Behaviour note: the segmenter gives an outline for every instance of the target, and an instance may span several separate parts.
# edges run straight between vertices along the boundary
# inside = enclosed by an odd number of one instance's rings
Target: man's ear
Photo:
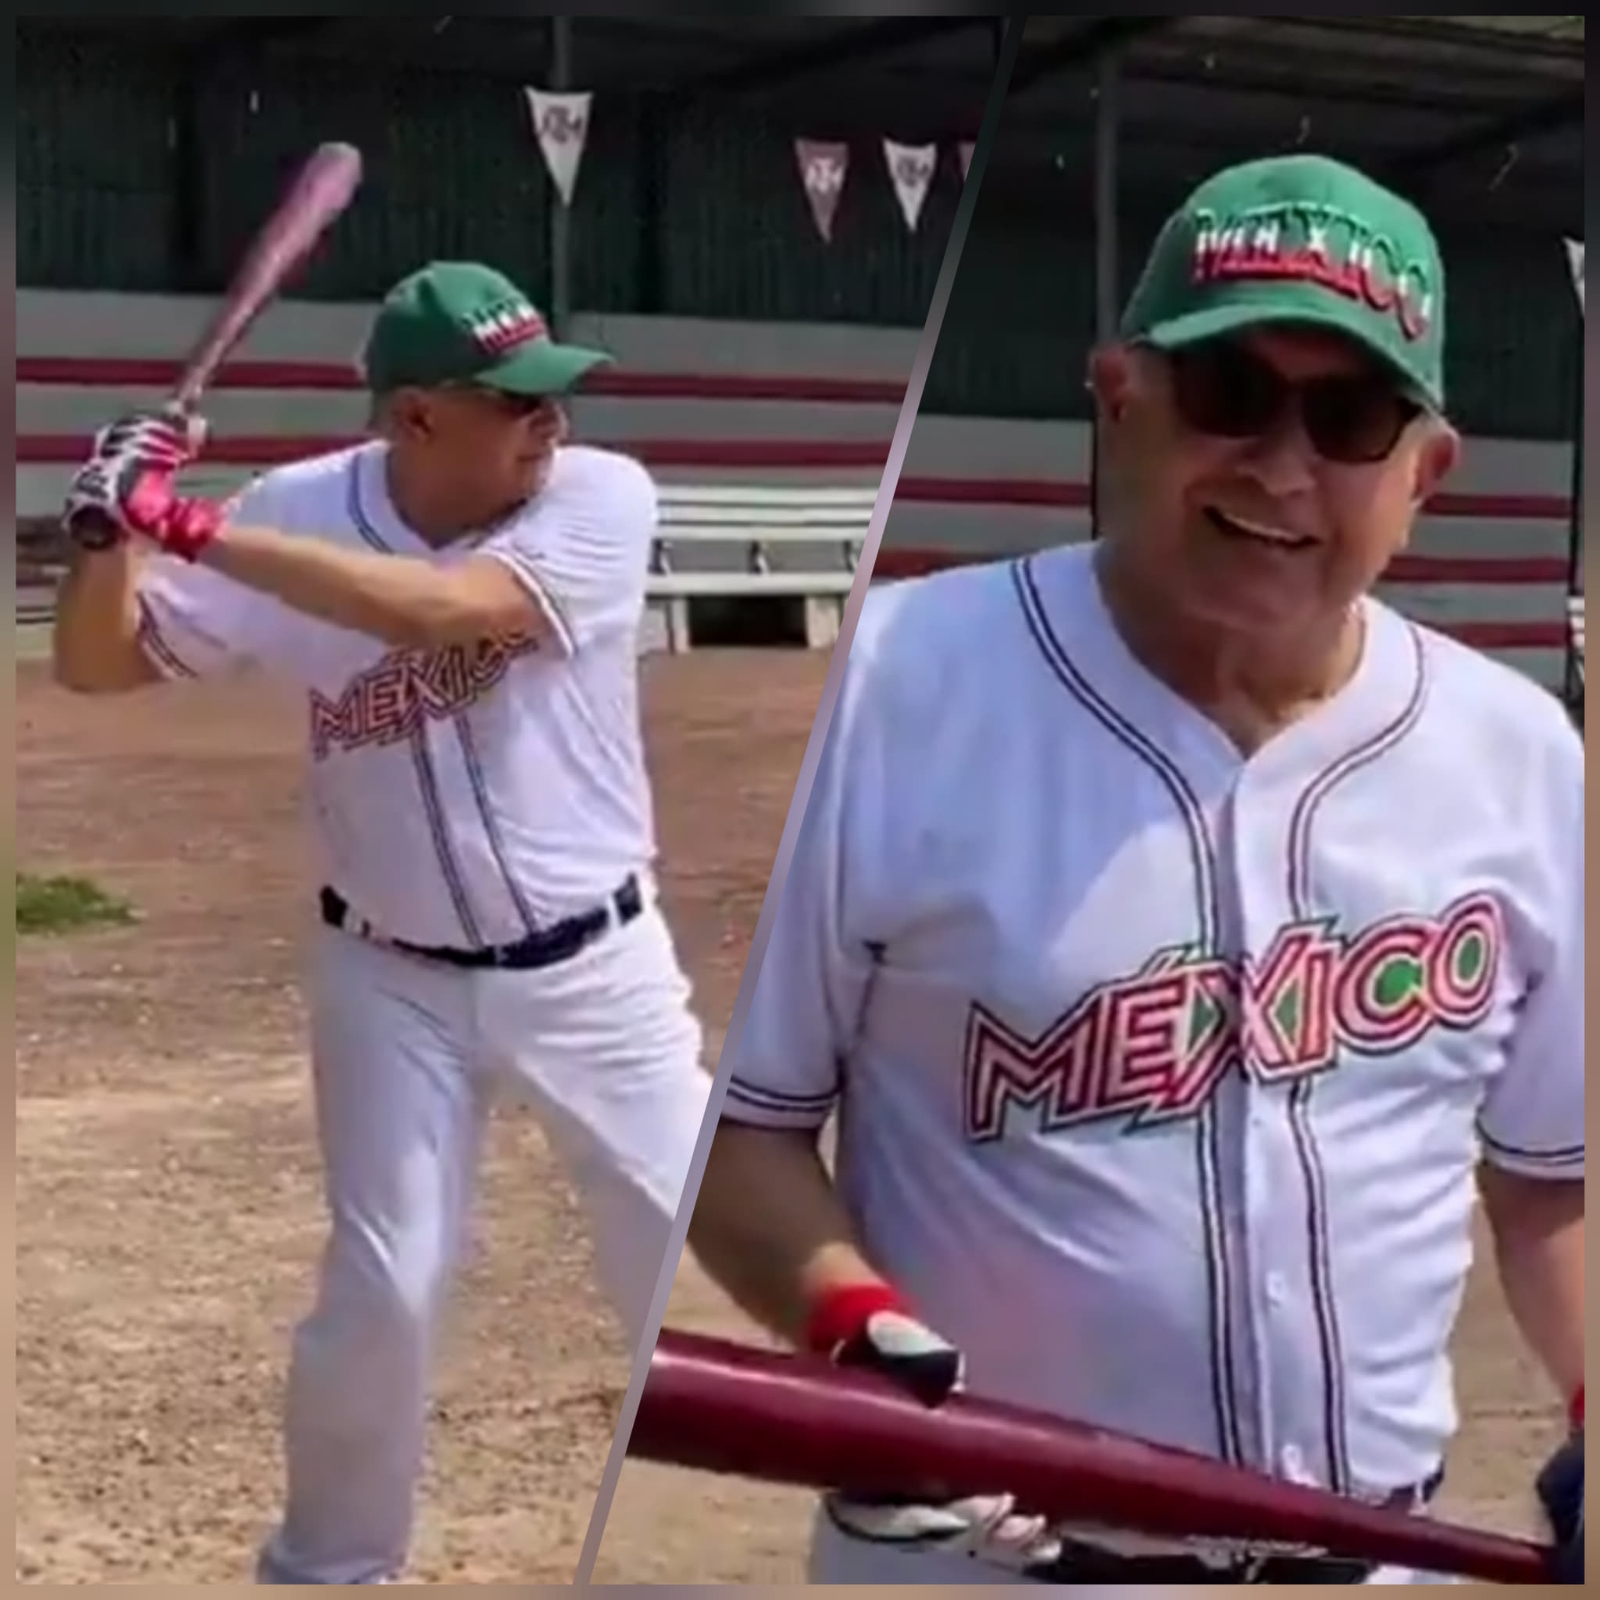
[[[382,407],[385,436],[397,440],[403,438],[417,439],[429,437],[433,431],[433,422],[426,393],[416,389],[399,389],[383,398]]]
[[[1110,422],[1120,421],[1128,407],[1138,380],[1135,353],[1124,344],[1111,343],[1095,347],[1089,358],[1087,386],[1095,401],[1096,410],[1103,419]]]
[[[1443,418],[1429,422],[1428,432],[1418,453],[1413,497],[1417,506],[1421,507],[1437,493],[1441,485],[1455,469],[1461,457],[1463,446],[1460,432]]]

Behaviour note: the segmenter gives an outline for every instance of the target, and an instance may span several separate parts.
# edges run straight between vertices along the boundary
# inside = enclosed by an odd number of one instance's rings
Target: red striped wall
[[[574,407],[582,436],[628,449],[669,481],[876,482],[883,469],[915,351],[916,335],[905,331],[584,317],[572,334],[612,350],[619,360]],[[1458,480],[1426,510],[1413,549],[1389,574],[1388,592],[1403,607],[1557,686],[1563,657],[1570,452],[1565,447],[1473,440]],[[927,416],[916,423],[878,567],[887,576],[1088,535],[1088,437],[1079,425]],[[17,298],[17,503],[20,517],[48,515],[94,428],[118,408],[160,401],[211,306],[168,298],[22,291]],[[234,363],[222,370],[207,408],[213,432],[204,479],[217,488],[253,470],[360,436],[364,406],[354,368],[368,313],[366,308],[289,303],[269,309]]]
[[[1562,686],[1565,664],[1570,452],[1561,446],[1472,439],[1455,482],[1424,509],[1409,550],[1391,565],[1382,588],[1385,596],[1406,612],[1475,646],[1495,653],[1555,690]],[[957,560],[1021,552],[1048,543],[1089,537],[1089,433],[1081,425],[931,418],[919,420],[876,570],[887,577],[926,571]],[[981,460],[985,471],[958,475],[939,464]]]

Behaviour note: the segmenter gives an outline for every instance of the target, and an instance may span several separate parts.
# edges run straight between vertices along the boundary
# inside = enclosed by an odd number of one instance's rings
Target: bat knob
[[[123,540],[121,529],[110,519],[99,512],[77,511],[64,513],[61,520],[61,528],[78,548],[88,552],[101,552],[113,549]]]
[[[195,408],[198,396],[181,392],[163,408],[163,415],[169,419],[181,433],[187,457],[192,459],[200,454],[209,438],[209,423]]]

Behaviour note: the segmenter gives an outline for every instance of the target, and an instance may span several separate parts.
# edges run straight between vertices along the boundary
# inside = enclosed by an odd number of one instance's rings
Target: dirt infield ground
[[[85,871],[138,905],[139,928],[23,943],[18,952],[17,1575],[29,1583],[226,1582],[244,1576],[277,1490],[276,1411],[286,1333],[303,1306],[320,1229],[296,999],[297,941],[305,924],[293,709],[254,688],[182,688],[122,701],[80,702],[54,692],[33,667],[18,672],[18,834],[29,869]],[[480,1234],[441,1379],[415,1582],[565,1582],[582,1541],[628,1364],[587,1279],[587,1244],[573,1207],[528,1119],[505,1116],[492,1149]],[[666,903],[715,1046],[721,1040],[826,663],[817,655],[706,655],[653,662],[648,674],[649,723],[662,827]],[[804,1497],[628,1464],[596,1575],[632,1582],[795,1581],[808,1517]],[[1469,1428],[1454,1463],[1453,1505],[1510,1526],[1550,1429],[1539,1386],[1516,1352],[1494,1294],[1480,1283],[1468,1307],[1460,1349]],[[681,1272],[669,1319],[708,1331],[746,1331],[690,1265]]]
[[[298,715],[257,687],[177,688],[117,701],[78,701],[54,691],[32,665],[18,673],[18,835],[30,870],[86,872],[139,907],[139,928],[22,942],[18,957],[18,1576],[33,1583],[224,1582],[245,1576],[278,1487],[276,1412],[287,1331],[303,1307],[321,1228],[295,987],[306,905],[297,797]],[[581,1545],[627,1371],[625,1354],[587,1280],[587,1239],[529,1119],[508,1114],[492,1145],[478,1255],[463,1286],[452,1350],[442,1375],[426,1511],[413,1575],[417,1581],[568,1581]],[[668,914],[694,979],[712,1045],[720,1046],[825,670],[825,658],[797,652],[662,660],[647,673]]]

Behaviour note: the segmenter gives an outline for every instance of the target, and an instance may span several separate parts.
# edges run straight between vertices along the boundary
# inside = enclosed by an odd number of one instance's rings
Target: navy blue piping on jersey
[[[369,546],[380,553],[391,554],[396,553],[369,519],[363,503],[360,478],[364,455],[358,452],[352,457],[347,482],[347,508],[350,518],[358,533]]]
[[[842,1095],[848,1061],[858,1052],[865,1030],[875,991],[887,957],[887,945],[881,941],[868,941],[863,945],[870,965],[865,977],[856,1010],[850,1038],[835,1056],[833,1086],[824,1093],[799,1095],[745,1082],[736,1073],[730,1074],[726,1094],[755,1110],[795,1119],[820,1127],[833,1112]]]
[[[850,1040],[835,1058],[833,1085],[824,1093],[796,1094],[746,1082],[735,1073],[730,1075],[726,1094],[754,1110],[791,1118],[821,1126],[833,1112],[841,1096],[847,1062],[857,1049],[864,1032],[874,993],[886,956],[886,946],[875,941],[865,946],[871,964],[864,981]]]
[[[136,597],[137,620],[136,637],[146,652],[173,677],[193,679],[199,676],[196,670],[183,660],[165,636],[161,625],[147,597],[139,593]]]
[[[1039,593],[1031,558],[1012,564],[1013,583],[1027,627],[1048,666],[1074,700],[1153,773],[1167,791],[1183,823],[1188,840],[1195,888],[1200,947],[1207,952],[1219,952],[1221,919],[1217,851],[1202,806],[1175,763],[1123,715],[1100,696],[1082,675],[1052,626]],[[1212,1385],[1220,1457],[1235,1464],[1245,1464],[1238,1404],[1237,1356],[1233,1326],[1235,1265],[1231,1262],[1220,1179],[1220,1123],[1212,1098],[1196,1120],[1196,1155],[1208,1282]]]
[[[730,1075],[725,1096],[759,1113],[788,1119],[800,1126],[820,1128],[827,1120],[837,1100],[837,1089],[823,1093],[801,1094],[773,1090]]]
[[[485,941],[452,849],[449,828],[427,742],[425,727],[420,725],[411,733],[409,740],[419,790],[435,847],[450,896],[470,948],[482,947]]]
[[[1555,1174],[1563,1169],[1582,1165],[1586,1154],[1586,1143],[1545,1150],[1534,1150],[1512,1145],[1495,1138],[1485,1131],[1480,1121],[1476,1133],[1488,1151],[1520,1164],[1548,1169]]]
[[[498,868],[506,884],[508,894],[527,933],[533,934],[540,925],[512,869],[492,806],[481,762],[477,756],[469,721],[465,714],[458,714],[453,721],[485,835]],[[352,462],[352,515],[362,536],[377,549],[392,553],[366,515],[360,494],[359,477],[361,457]],[[470,912],[462,918],[464,927],[472,921]],[[461,888],[462,900],[467,895],[464,879]]]
[[[1575,1144],[1538,1149],[1511,1144],[1492,1135],[1485,1127],[1480,1113],[1475,1129],[1487,1155],[1492,1158],[1497,1156],[1508,1162],[1557,1178],[1566,1175],[1581,1182],[1586,1153],[1586,1141],[1581,1140]]]
[[[419,721],[409,740],[421,796],[435,846],[436,857],[469,946],[480,947],[483,942],[466,883],[453,850],[428,743],[426,723]],[[358,533],[369,546],[382,553],[396,554],[367,515],[362,499],[360,472],[363,457],[358,454],[352,459],[347,481],[347,512]]]
[[[1348,1440],[1348,1410],[1344,1387],[1345,1368],[1329,1231],[1327,1182],[1310,1109],[1317,1078],[1303,1075],[1294,1083],[1289,1096],[1290,1125],[1305,1187],[1310,1279],[1322,1368],[1324,1424],[1329,1487],[1343,1495],[1355,1492]],[[1427,659],[1419,633],[1408,625],[1413,651],[1413,683],[1408,698],[1397,716],[1370,738],[1343,753],[1304,788],[1292,812],[1288,837],[1287,896],[1291,917],[1300,923],[1313,917],[1311,854],[1313,825],[1319,807],[1339,784],[1390,754],[1419,724],[1428,693]]]
[[[497,866],[505,881],[509,895],[528,934],[536,933],[539,925],[522,887],[513,872],[492,803],[486,778],[475,745],[475,736],[467,713],[457,713],[453,722],[486,837]]]

